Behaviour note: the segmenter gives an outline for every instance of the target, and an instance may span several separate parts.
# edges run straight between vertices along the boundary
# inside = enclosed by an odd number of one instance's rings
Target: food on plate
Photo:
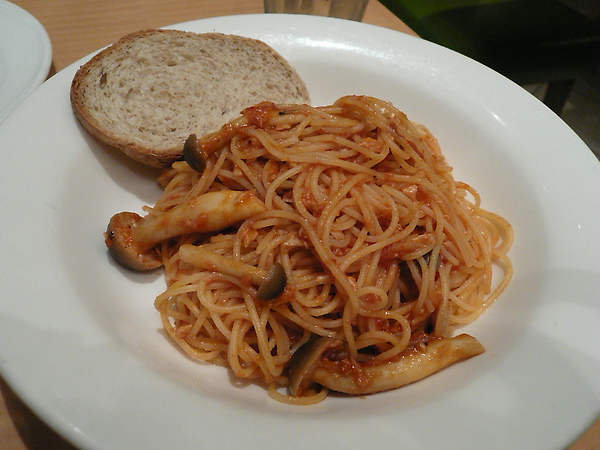
[[[473,336],[453,332],[479,317],[507,286],[513,271],[507,254],[512,242],[512,228],[505,219],[482,208],[478,193],[469,185],[455,180],[434,136],[391,104],[368,96],[345,96],[327,107],[263,102],[242,110],[242,115],[211,134],[186,140],[187,161],[177,161],[158,177],[165,191],[154,207],[145,207],[147,214],[130,225],[125,243],[139,249],[165,268],[167,289],[154,300],[166,332],[191,358],[229,367],[238,378],[264,380],[273,399],[298,404],[321,402],[330,390],[360,396],[396,388],[422,379],[454,363],[482,353],[485,349]],[[226,213],[218,226],[206,226],[213,220],[210,195],[220,195],[220,206]],[[205,205],[207,214],[199,214],[190,204]],[[114,242],[109,228],[105,236],[109,249]],[[256,209],[246,208],[250,198],[256,199]],[[493,268],[502,275],[492,279]],[[242,201],[234,193],[249,196]]]
[[[278,53],[264,42],[246,37],[216,33],[200,34],[176,30],[152,29],[129,34],[93,57],[78,70],[71,85],[71,102],[74,113],[86,130],[100,141],[120,150],[133,159],[151,166],[166,167],[182,156],[182,142],[192,133],[203,135],[217,130],[225,123],[235,118],[243,108],[265,100],[282,103],[310,103],[310,98],[306,86],[294,68]]]
[[[123,266],[135,270],[151,270],[162,266],[162,261],[156,257],[153,247],[157,244],[170,238],[190,233],[218,231],[265,210],[263,202],[257,198],[253,191],[242,191],[220,190],[207,193],[180,203],[175,207],[158,216],[147,216],[143,218],[137,214],[129,212],[124,212],[114,215],[110,220],[106,235],[106,243],[113,257]]]

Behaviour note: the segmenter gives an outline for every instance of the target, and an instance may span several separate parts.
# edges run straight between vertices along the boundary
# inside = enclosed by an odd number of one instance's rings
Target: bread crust
[[[293,67],[278,53],[264,42],[246,37],[216,33],[196,33],[163,29],[148,29],[129,34],[97,54],[79,68],[72,81],[70,92],[70,100],[74,114],[85,129],[99,141],[121,151],[132,159],[153,167],[166,167],[182,157],[182,147],[186,137],[192,133],[201,136],[217,130],[222,125],[238,116],[245,107],[267,100],[277,103],[310,103],[310,97],[305,84]]]

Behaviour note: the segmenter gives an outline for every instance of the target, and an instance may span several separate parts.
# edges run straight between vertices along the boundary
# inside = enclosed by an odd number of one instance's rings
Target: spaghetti
[[[176,162],[158,178],[166,190],[154,207],[146,209],[149,217],[159,216],[184,202],[210,192],[223,190],[254,191],[266,209],[221,232],[185,234],[160,243],[157,247],[165,267],[168,288],[154,301],[168,335],[192,358],[229,367],[237,377],[265,380],[273,397],[283,401],[311,403],[324,399],[328,389],[313,389],[300,399],[277,391],[289,383],[287,367],[293,355],[306,343],[322,336],[343,343],[345,360],[373,367],[397,360],[421,342],[451,336],[455,329],[476,319],[506,287],[513,271],[507,253],[512,243],[512,229],[505,219],[481,208],[479,194],[467,184],[455,181],[436,140],[425,127],[414,123],[390,104],[374,98],[348,95],[328,106],[260,104],[245,110],[240,118],[200,141],[207,156],[205,169],[199,173],[183,161]],[[216,267],[207,271],[182,258],[179,249],[189,244],[264,271],[279,262],[287,275],[285,290],[271,301],[257,300],[257,288],[248,277],[234,275]],[[501,268],[501,281],[492,283],[492,266]]]

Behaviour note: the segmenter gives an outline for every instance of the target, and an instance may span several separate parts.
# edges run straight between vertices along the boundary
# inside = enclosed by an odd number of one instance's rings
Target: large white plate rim
[[[495,114],[509,125],[496,127],[509,137],[493,134],[492,139],[515,141],[511,134],[531,127],[531,134],[519,137],[527,147],[542,138],[550,154],[544,160],[538,148],[502,159],[491,156],[490,163],[502,163],[501,173],[515,168],[515,178],[523,178],[520,167],[537,167],[541,174],[551,175],[545,184],[533,175],[528,195],[507,214],[521,230],[519,272],[504,302],[499,302],[484,319],[469,329],[489,347],[486,354],[444,374],[445,389],[432,378],[398,392],[365,399],[336,399],[313,408],[292,408],[270,402],[261,388],[239,389],[239,400],[232,396],[219,368],[198,366],[181,357],[159,333],[148,343],[123,344],[137,329],[134,321],[128,331],[106,321],[94,295],[80,302],[57,302],[50,307],[25,299],[9,308],[2,305],[0,336],[21,338],[20,345],[47,363],[59,355],[53,344],[65,345],[63,360],[74,361],[77,355],[83,368],[99,375],[62,378],[60,370],[42,377],[48,384],[38,385],[39,373],[23,373],[31,356],[2,347],[2,370],[8,381],[41,416],[79,445],[93,447],[163,446],[187,442],[195,426],[204,431],[197,436],[228,447],[247,439],[251,447],[280,444],[295,448],[310,445],[323,448],[343,441],[357,445],[398,442],[410,447],[444,445],[449,448],[487,442],[487,447],[519,447],[525,437],[528,448],[561,447],[575,437],[597,412],[598,382],[591,375],[598,370],[598,351],[588,341],[597,342],[597,331],[566,337],[560,333],[573,333],[573,320],[591,324],[598,314],[593,298],[598,291],[598,238],[588,239],[598,215],[580,216],[583,204],[598,212],[598,200],[588,192],[598,192],[598,164],[579,139],[552,113],[505,80],[470,61],[413,38],[374,27],[319,18],[246,16],[197,21],[175,27],[195,31],[222,31],[262,37],[293,62],[305,78],[317,104],[335,100],[336,90],[319,80],[308,56],[317,58],[312,64],[336,64],[349,67],[348,55],[365,58],[368,51],[383,68],[399,66],[420,75],[447,95],[448,109],[459,98],[483,114]],[[146,186],[150,175],[127,164],[119,165],[79,130],[68,110],[68,82],[76,69],[76,63],[45,84],[34,97],[26,100],[0,130],[8,146],[39,145],[41,132],[51,150],[58,146],[54,142],[85,143],[93,152],[79,155],[79,149],[67,148],[44,160],[44,170],[65,178],[64,187],[57,191],[27,176],[28,188],[40,193],[29,206],[32,220],[5,227],[15,237],[31,236],[40,249],[35,267],[74,265],[90,270],[83,256],[71,253],[75,245],[90,249],[84,238],[98,234],[98,224],[114,213],[115,203],[86,205],[67,204],[82,198],[67,188],[84,185],[97,186],[109,181],[108,193],[121,195],[126,208],[140,208],[140,200],[150,202],[158,191]],[[45,298],[47,285],[55,292],[80,292],[77,278],[54,271],[36,273],[36,284],[29,283],[27,248],[17,239],[2,238],[4,264],[13,264],[8,294],[26,293],[28,298]],[[575,365],[536,383],[548,382],[549,389],[564,381],[570,387],[574,376],[581,385],[573,392],[553,392],[554,402],[528,396],[522,379],[529,371],[513,373],[515,360],[531,357],[535,346],[558,354],[540,361],[553,370],[569,361]],[[495,188],[500,183],[488,169],[479,174],[469,161],[457,161],[452,137],[441,128],[441,139],[449,144],[449,161],[477,187],[483,186],[484,199],[506,208],[506,203],[485,192],[485,176]],[[123,297],[150,298],[157,284],[147,277],[120,278],[110,287]],[[411,116],[427,124],[440,122],[436,112],[421,110],[413,97],[429,95],[417,79],[412,82],[399,75],[403,83],[416,91],[402,92]],[[49,126],[17,138],[7,130],[28,121],[33,107],[55,114]],[[88,219],[73,237],[61,233],[67,213],[58,221],[52,217],[59,206]],[[447,411],[446,406],[453,405],[453,420],[434,422],[444,431],[434,435],[422,435],[427,426],[421,421],[426,413]],[[500,316],[520,312],[503,349],[487,328],[498,331]],[[3,199],[18,198],[23,175],[3,171]],[[510,293],[540,295],[552,301],[550,308],[516,304]],[[155,318],[149,305],[109,304],[143,320]],[[535,412],[519,395],[535,406],[548,408],[515,429],[513,410],[522,406],[525,415]],[[574,199],[562,184],[553,185],[559,174],[573,178],[570,185],[587,189]],[[211,412],[200,417],[164,417],[161,412],[177,410]],[[567,296],[574,282],[579,296],[574,306],[557,301],[556,291]],[[459,77],[472,77],[473,96],[452,85]],[[526,212],[541,222],[536,237],[519,216]],[[23,214],[22,206],[3,200],[7,218]],[[562,145],[572,150],[573,158],[557,162],[551,158]],[[216,396],[196,384],[214,375]],[[480,163],[485,159],[472,147],[458,152]],[[557,411],[569,403],[579,408],[560,420]],[[545,239],[555,239],[568,230],[569,242],[547,245]],[[38,354],[40,332],[34,328],[44,327],[47,348]],[[161,361],[147,359],[148,345],[157,346]],[[480,89],[485,80],[502,91],[502,96]],[[82,175],[77,168],[90,166],[108,170]],[[41,305],[44,316],[31,323],[22,319],[35,315]],[[11,154],[6,162],[21,168],[20,158]],[[199,379],[194,383],[186,371],[193,365]],[[530,117],[511,110],[515,104],[528,110]],[[91,246],[95,254],[105,256],[100,242]],[[75,130],[80,136],[64,138],[63,130]],[[124,371],[107,371],[118,360]],[[398,62],[400,48],[411,61]],[[513,129],[513,115],[518,118],[523,128]],[[488,442],[493,429],[502,440]],[[507,188],[506,195],[521,193],[520,188]],[[550,127],[542,133],[535,127],[542,123]],[[366,91],[379,92],[379,88],[364,84]],[[473,136],[478,143],[485,144],[486,136]],[[360,80],[370,73],[357,71]],[[431,63],[431,57],[441,58],[439,64]],[[57,238],[53,243],[42,239],[50,236]],[[78,323],[70,323],[67,317],[77,317]],[[125,419],[138,416],[144,422]]]
[[[0,123],[10,112],[17,105],[46,79],[52,62],[52,51],[50,39],[45,29],[37,19],[26,11],[14,4],[5,0],[0,0],[0,119]]]

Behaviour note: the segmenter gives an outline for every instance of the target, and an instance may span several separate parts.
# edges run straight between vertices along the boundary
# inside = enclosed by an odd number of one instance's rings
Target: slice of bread
[[[264,42],[240,36],[215,33],[199,34],[174,30],[155,29],[136,32],[124,37],[92,58],[78,70],[72,82],[70,95],[73,111],[86,130],[100,141],[122,151],[130,157],[149,166],[165,167],[181,157],[184,140],[192,133],[201,136],[217,130],[227,122],[237,117],[244,108],[263,101],[272,101],[276,103],[310,103],[310,98],[306,86],[294,68],[279,54]]]

